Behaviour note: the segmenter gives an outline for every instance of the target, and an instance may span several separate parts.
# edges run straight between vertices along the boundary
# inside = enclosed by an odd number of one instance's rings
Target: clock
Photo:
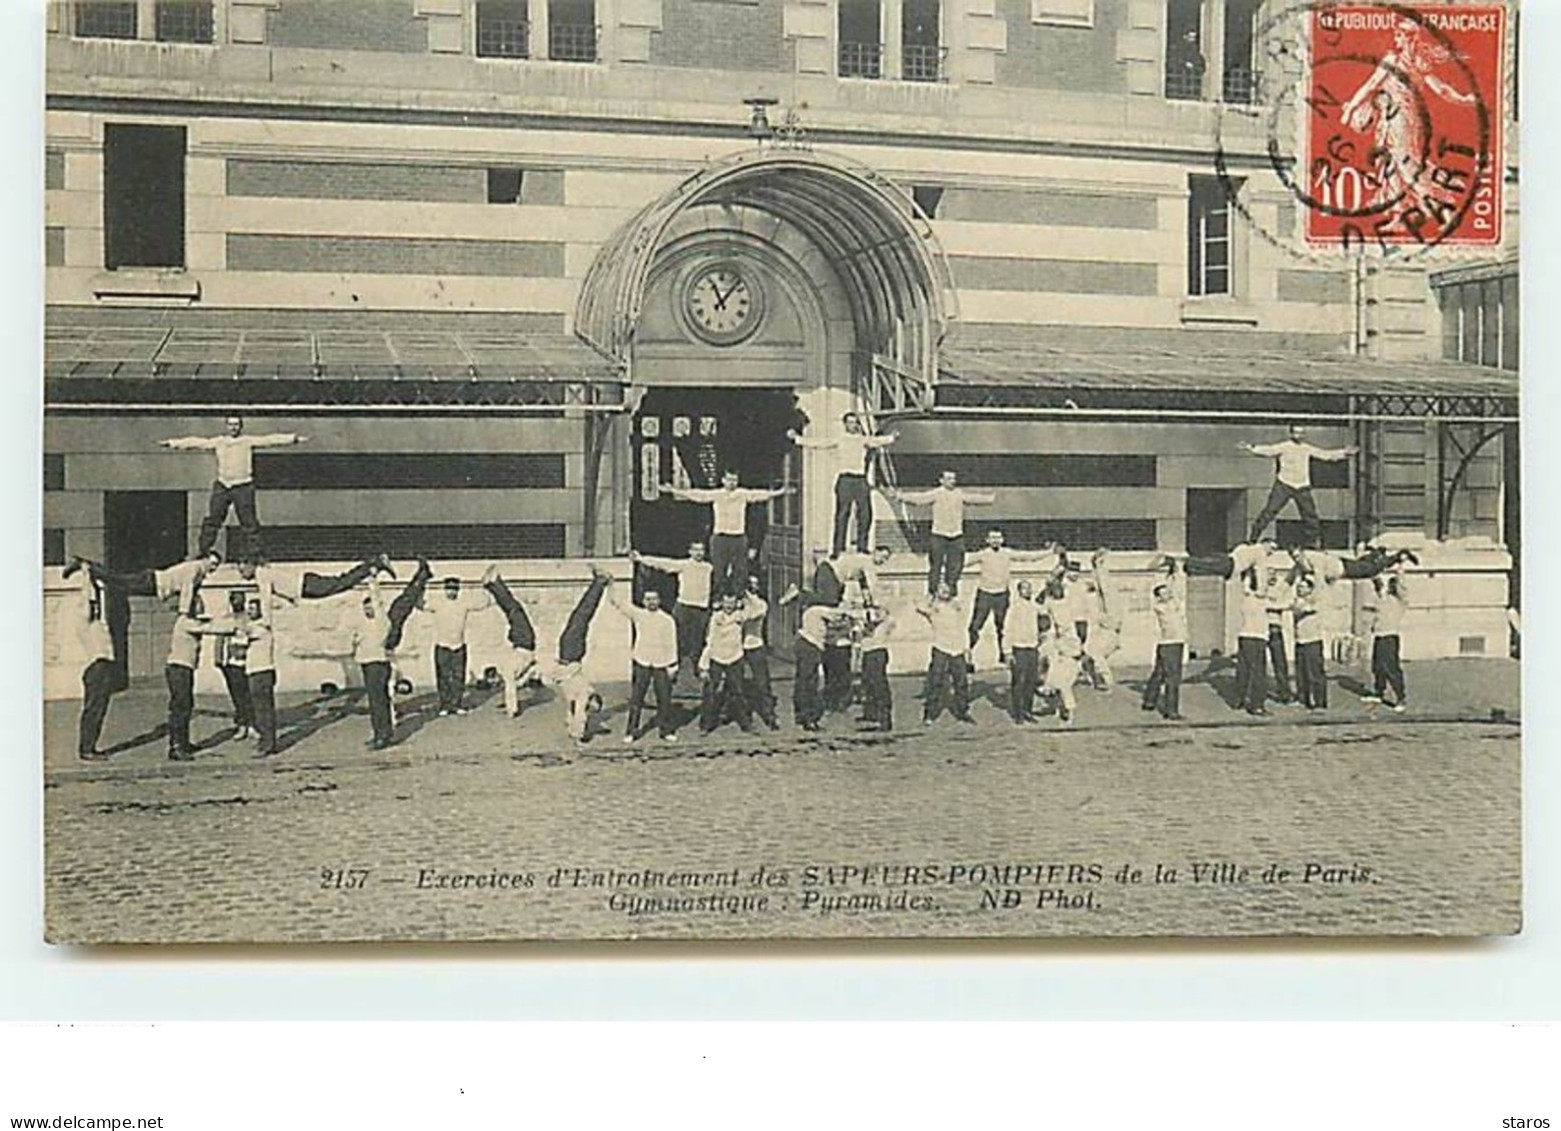
[[[697,336],[713,345],[733,346],[749,338],[758,328],[763,312],[763,292],[745,271],[730,262],[700,267],[689,276],[683,290],[682,312],[689,329]]]

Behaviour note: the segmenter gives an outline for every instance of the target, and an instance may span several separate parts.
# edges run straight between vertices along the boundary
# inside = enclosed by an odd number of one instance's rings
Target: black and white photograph
[[[50,0],[45,33],[42,536],[44,924],[53,944],[1514,935],[1523,928],[1518,8],[1509,3],[1234,0]]]

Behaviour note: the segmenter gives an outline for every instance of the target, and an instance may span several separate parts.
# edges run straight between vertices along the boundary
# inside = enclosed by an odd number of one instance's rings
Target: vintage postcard
[[[1506,3],[1290,3],[1271,0],[76,0],[47,5],[44,521],[46,930],[55,943],[1258,935],[1498,935],[1521,929],[1518,9]]]

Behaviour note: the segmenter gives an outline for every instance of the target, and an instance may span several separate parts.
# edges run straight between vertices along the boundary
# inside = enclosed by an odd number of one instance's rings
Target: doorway
[[[692,541],[709,542],[712,516],[709,507],[686,503],[660,493],[660,484],[701,489],[717,487],[724,468],[736,467],[743,487],[796,486],[799,491],[748,509],[746,534],[753,557],[750,568],[761,578],[763,596],[771,605],[766,634],[773,651],[787,654],[795,624],[792,609],[777,609],[776,600],[788,585],[801,583],[803,565],[800,454],[785,434],[790,429],[801,430],[807,422],[789,388],[661,387],[648,390],[632,422],[634,490],[629,509],[631,547],[643,554],[681,559]],[[655,588],[669,604],[676,596],[676,578],[653,571],[640,571],[636,588]]]
[[[1186,493],[1186,547],[1189,555],[1199,557],[1222,556],[1244,539],[1246,522],[1246,490],[1239,488],[1189,488]],[[1193,577],[1187,579],[1189,651],[1195,658],[1221,655],[1226,645],[1227,583],[1219,577]]]

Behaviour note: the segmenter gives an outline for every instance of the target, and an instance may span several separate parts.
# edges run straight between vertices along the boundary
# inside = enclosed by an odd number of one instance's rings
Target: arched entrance
[[[586,277],[576,309],[575,333],[624,366],[636,411],[620,436],[633,458],[618,461],[613,494],[629,547],[655,553],[679,553],[690,535],[687,511],[656,496],[657,481],[707,485],[723,463],[739,466],[746,485],[793,485],[798,492],[751,519],[750,542],[763,533],[761,559],[772,593],[799,576],[808,545],[827,544],[835,469],[829,450],[795,450],[783,437],[788,426],[827,436],[839,431],[843,412],[879,413],[928,407],[941,339],[952,317],[953,290],[943,255],[912,198],[870,168],[801,148],[761,148],[711,164],[638,213],[599,252]]]

